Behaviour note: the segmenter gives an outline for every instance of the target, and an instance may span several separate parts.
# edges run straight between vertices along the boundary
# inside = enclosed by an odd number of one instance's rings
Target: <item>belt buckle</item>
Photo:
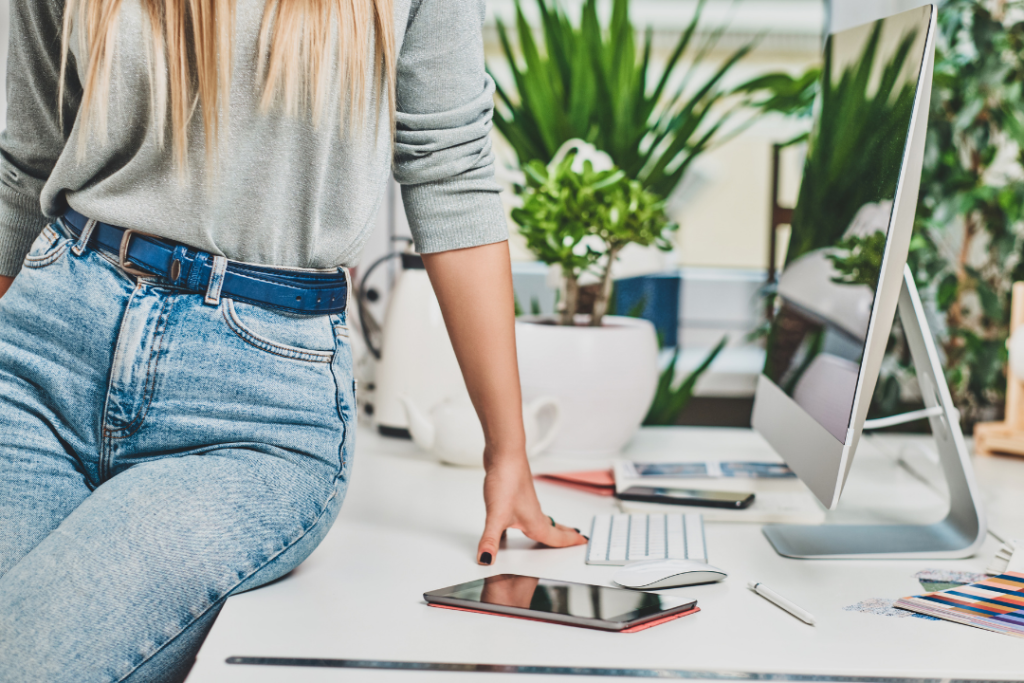
[[[128,274],[138,277],[151,277],[159,274],[148,271],[138,269],[127,262],[127,253],[132,235],[139,235],[153,238],[160,239],[158,236],[135,230],[125,229],[122,235],[119,247],[118,260],[119,267]]]

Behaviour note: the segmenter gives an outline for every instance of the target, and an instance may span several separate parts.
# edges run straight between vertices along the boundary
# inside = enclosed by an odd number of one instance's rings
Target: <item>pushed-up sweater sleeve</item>
[[[56,0],[10,0],[10,35],[6,82],[7,104],[7,125],[0,137],[0,276],[15,276],[32,242],[48,221],[40,206],[40,194],[66,144],[67,136],[58,116],[58,87],[60,67],[61,27],[64,2]],[[67,71],[69,75],[65,98],[64,126],[68,128],[73,124],[80,94],[73,57],[69,55]]]
[[[417,250],[424,254],[504,241],[508,236],[505,216],[494,177],[494,156],[489,135],[492,127],[494,83],[485,72],[482,33],[484,0],[414,0],[397,66],[396,129],[394,176],[402,186],[402,196]]]

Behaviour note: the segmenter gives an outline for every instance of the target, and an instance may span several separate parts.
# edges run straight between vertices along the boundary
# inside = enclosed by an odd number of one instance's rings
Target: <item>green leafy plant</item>
[[[799,118],[809,118],[812,113],[814,100],[818,92],[818,84],[821,74],[820,67],[815,66],[796,76],[781,72],[765,74],[750,80],[736,88],[735,92],[748,95],[747,104],[763,113],[775,112]],[[807,132],[796,137],[791,143],[805,139]]]
[[[722,338],[697,367],[678,384],[674,384],[676,368],[681,350],[677,347],[668,366],[660,375],[655,396],[643,423],[645,425],[674,425],[679,415],[690,401],[697,382],[710,366],[724,348],[728,340],[727,336]]]
[[[586,272],[597,276],[600,286],[590,319],[590,325],[600,326],[609,304],[611,289],[611,267],[622,248],[631,243],[668,250],[672,247],[666,233],[678,227],[667,218],[664,200],[618,169],[595,171],[591,162],[585,161],[580,172],[573,169],[576,154],[571,153],[551,168],[535,160],[524,168],[527,180],[522,207],[513,210],[512,215],[531,250],[542,262],[560,265],[566,288],[560,322],[565,325],[574,324],[579,302],[579,280]]]
[[[831,280],[839,284],[865,285],[873,289],[878,284],[887,236],[884,231],[879,230],[867,236],[853,235],[842,238],[826,256],[830,260],[837,274]]]
[[[542,35],[539,44],[516,0],[516,30],[519,49],[514,48],[505,25],[499,21],[497,25],[503,51],[512,72],[514,90],[496,80],[498,100],[494,116],[495,125],[516,151],[521,168],[534,160],[547,164],[566,141],[579,138],[608,153],[618,167],[649,190],[667,197],[698,156],[733,133],[725,128],[738,107],[724,104],[732,91],[722,85],[727,74],[753,47],[747,44],[733,52],[706,77],[700,75],[723,30],[719,28],[702,41],[695,38],[705,2],[701,0],[658,77],[652,79],[651,52],[652,30],[648,28],[638,51],[635,38],[636,31],[629,18],[629,0],[613,0],[609,26],[601,27],[597,13],[597,0],[584,1],[578,25],[574,25],[555,0],[536,0]]]
[[[936,307],[945,320],[946,331],[939,340],[946,359],[947,377],[953,398],[967,421],[996,418],[1002,413],[1011,284],[1024,277],[1021,258],[1024,234],[1024,184],[1021,167],[1024,144],[1024,23],[1020,19],[1024,3],[1003,1],[949,0],[940,10],[927,146],[910,264],[919,284],[927,286]]]

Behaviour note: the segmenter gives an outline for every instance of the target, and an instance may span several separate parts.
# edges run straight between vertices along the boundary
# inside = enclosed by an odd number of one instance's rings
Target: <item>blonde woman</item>
[[[467,385],[486,433],[485,527],[474,559],[491,565],[507,527],[553,547],[585,543],[576,530],[554,524],[541,510],[527,466],[514,340],[510,264],[489,139],[493,85],[483,70],[480,0],[11,0],[7,127],[0,141],[0,677],[5,681],[180,681],[226,597],[281,577],[308,556],[332,526],[348,484],[356,417],[349,339],[346,266],[355,262],[372,226],[393,164],[415,239],[439,299]]]

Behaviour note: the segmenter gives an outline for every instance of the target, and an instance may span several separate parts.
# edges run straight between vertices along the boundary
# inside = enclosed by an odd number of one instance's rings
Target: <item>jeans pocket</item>
[[[63,235],[51,224],[44,227],[32,244],[29,251],[24,260],[23,265],[28,268],[42,268],[57,262],[67,251],[73,240]]]
[[[328,315],[314,315],[308,316],[288,313],[225,299],[221,302],[223,317],[228,327],[237,336],[252,346],[270,354],[299,361],[319,363],[331,363],[335,354],[334,331]]]

